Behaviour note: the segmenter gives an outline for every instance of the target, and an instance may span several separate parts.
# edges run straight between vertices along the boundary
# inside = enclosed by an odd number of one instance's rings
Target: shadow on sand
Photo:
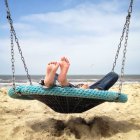
[[[52,118],[45,120],[41,122],[36,122],[32,124],[30,124],[31,129],[36,132],[42,131],[44,132],[48,132],[53,136],[59,137],[65,134],[66,135],[73,135],[78,139],[85,138],[89,139],[94,138],[98,139],[102,137],[110,137],[118,133],[124,133],[128,132],[132,130],[138,130],[140,129],[140,125],[137,125],[129,121],[117,121],[109,117],[105,116],[100,116],[102,117],[95,117],[87,121],[83,118],[77,117],[72,118],[67,121],[63,120],[57,120]]]

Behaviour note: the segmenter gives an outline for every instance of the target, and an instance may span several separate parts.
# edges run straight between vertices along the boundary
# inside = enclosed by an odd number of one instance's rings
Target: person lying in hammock
[[[41,80],[40,83],[42,85],[46,87],[46,88],[50,88],[54,86],[56,86],[56,80],[58,81],[61,87],[73,87],[86,89],[88,88],[93,89],[108,90],[111,86],[115,84],[115,83],[118,79],[118,75],[116,73],[112,72],[109,73],[104,77],[102,79],[91,85],[90,86],[86,84],[80,84],[76,85],[76,86],[68,82],[67,75],[70,65],[70,64],[69,60],[65,57],[62,57],[59,62],[54,61],[49,63],[48,64],[46,70],[46,74],[44,80]],[[60,73],[59,75],[56,73],[59,67],[60,67]]]

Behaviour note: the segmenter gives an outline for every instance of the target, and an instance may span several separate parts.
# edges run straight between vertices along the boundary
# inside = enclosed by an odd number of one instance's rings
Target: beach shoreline
[[[128,96],[128,101],[125,103],[112,103],[106,102],[102,104],[83,113],[75,114],[63,114],[57,113],[52,110],[44,104],[36,100],[31,101],[23,100],[19,100],[10,98],[7,94],[7,88],[5,87],[0,88],[0,124],[1,122],[0,129],[0,137],[4,140],[23,140],[27,139],[27,140],[31,139],[44,140],[44,139],[51,140],[73,140],[77,139],[86,140],[118,140],[116,139],[123,140],[139,140],[140,138],[140,83],[125,83],[123,86],[122,93],[126,93]],[[117,85],[110,89],[118,92],[118,87]]]

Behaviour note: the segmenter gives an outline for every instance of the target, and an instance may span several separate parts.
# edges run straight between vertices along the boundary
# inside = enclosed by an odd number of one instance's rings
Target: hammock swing
[[[123,103],[127,101],[127,95],[122,93],[121,92],[124,74],[124,68],[126,56],[126,52],[127,44],[129,29],[131,14],[132,12],[133,0],[130,0],[130,4],[128,9],[128,13],[126,17],[126,21],[125,22],[120,40],[115,57],[115,59],[113,64],[112,71],[108,74],[116,74],[114,71],[119,54],[122,44],[123,39],[125,40],[124,42],[124,46],[122,64],[121,73],[120,77],[119,92],[106,91],[110,88],[103,88],[103,90],[86,89],[82,89],[73,87],[63,87],[55,86],[51,88],[46,89],[44,88],[40,85],[37,86],[32,84],[31,78],[28,72],[28,69],[26,65],[18,39],[13,25],[13,21],[11,17],[10,8],[9,10],[8,0],[4,0],[5,2],[6,9],[7,13],[7,18],[10,26],[11,48],[11,53],[12,73],[12,79],[13,87],[9,89],[8,94],[11,97],[15,99],[32,100],[36,99],[44,103],[52,109],[57,112],[62,113],[81,113],[90,109],[102,103],[107,102],[121,102]],[[15,84],[15,73],[14,54],[14,41],[15,41],[25,69],[26,74],[30,84],[29,86],[25,85],[17,86]],[[95,85],[96,85],[100,84],[100,80],[95,83]],[[109,85],[110,87],[113,85]]]

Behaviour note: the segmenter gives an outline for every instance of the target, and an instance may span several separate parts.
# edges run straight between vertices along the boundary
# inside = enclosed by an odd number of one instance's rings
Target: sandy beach
[[[0,88],[0,139],[3,140],[73,140],[77,139],[86,140],[140,140],[140,83],[134,84],[124,84],[122,92],[128,94],[128,103],[110,103],[106,102],[81,114],[63,114],[57,113],[52,110],[41,102],[35,100],[31,101],[23,100],[18,100],[10,98],[7,94],[7,88]],[[114,87],[110,90],[117,90],[117,87]]]

